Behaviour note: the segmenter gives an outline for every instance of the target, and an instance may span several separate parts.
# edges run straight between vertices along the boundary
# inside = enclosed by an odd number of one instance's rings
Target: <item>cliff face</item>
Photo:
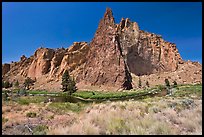
[[[39,89],[48,89],[51,87],[47,86],[51,83],[49,82],[56,83],[57,83],[57,88],[52,88],[58,90],[60,89],[60,84],[58,81],[60,80],[63,73],[67,68],[71,73],[72,74],[76,73],[80,71],[80,67],[86,62],[86,54],[88,53],[89,47],[87,43],[85,42],[74,42],[73,45],[66,49],[62,48],[56,49],[42,48],[38,48],[35,52],[31,57],[27,58],[24,56],[22,56],[19,62],[15,62],[10,64],[3,64],[2,67],[2,74],[3,80],[16,81],[17,79],[21,85],[23,83],[25,78],[29,77],[36,80],[36,82],[34,86],[34,88]]]
[[[122,53],[125,58],[127,62],[127,64],[131,73],[133,73],[137,75],[143,75],[150,74],[158,72],[171,71],[175,71],[177,68],[179,63],[183,62],[182,61],[175,44],[168,42],[164,41],[161,36],[151,33],[140,30],[138,24],[135,22],[131,22],[128,18],[126,19],[122,19],[120,23],[117,27],[118,32],[119,36],[120,45],[121,45],[123,53]]]
[[[115,24],[114,18],[111,9],[107,8],[104,16],[99,23],[98,28],[93,39],[90,43],[84,42],[74,42],[73,45],[66,49],[62,48],[57,49],[41,48],[37,49],[33,56],[27,58],[23,55],[19,62],[15,62],[10,64],[2,64],[2,70],[3,80],[13,81],[18,80],[21,84],[27,76],[37,80],[33,88],[38,89],[59,90],[60,88],[61,77],[65,70],[69,70],[71,75],[76,79],[77,87],[81,89],[93,89],[89,87],[95,87],[95,89],[115,90],[124,89],[132,89],[135,85],[135,77],[142,76],[145,80],[151,79],[150,85],[159,84],[152,81],[158,81],[152,75],[161,75],[167,76],[166,73],[171,74],[171,77],[179,77],[181,83],[186,81],[190,83],[197,81],[198,83],[202,81],[202,77],[197,76],[202,74],[202,64],[191,62],[186,63],[181,57],[175,44],[163,40],[162,36],[140,30],[138,24],[127,19],[122,18],[120,24]],[[191,72],[188,77],[193,77],[191,81],[185,76],[184,72]],[[185,68],[181,70],[182,66]],[[163,80],[161,84],[163,84]]]
[[[201,64],[197,62],[186,61],[181,64],[178,64],[178,67],[176,71],[168,72],[163,72],[155,73],[148,75],[144,75],[140,76],[141,82],[142,80],[142,87],[144,87],[146,86],[146,82],[147,80],[150,84],[150,87],[154,87],[156,85],[164,85],[164,79],[166,79],[167,78],[171,84],[175,81],[179,84],[195,84],[202,83],[202,66]],[[136,88],[137,88],[139,80],[139,77],[133,74],[132,73],[133,81],[133,87]]]
[[[85,85],[105,86],[109,87],[113,86],[117,89],[130,89],[132,88],[131,81],[131,76],[128,70],[127,69],[127,65],[123,57],[122,52],[121,46],[118,40],[118,35],[116,31],[116,27],[112,13],[111,9],[107,9],[106,13],[104,14],[104,18],[100,21],[99,26],[91,43],[90,44],[90,50],[87,56],[89,58],[84,66],[84,68],[83,73],[80,81],[83,81]]]
[[[2,67],[2,75],[4,75],[8,72],[10,71],[10,64],[3,64]]]
[[[37,50],[34,54],[34,59],[31,64],[28,71],[28,75],[27,76],[32,78],[32,79],[41,77],[43,75],[47,74],[49,72],[51,65],[51,61],[54,55],[54,50],[52,49],[45,48],[41,48]]]

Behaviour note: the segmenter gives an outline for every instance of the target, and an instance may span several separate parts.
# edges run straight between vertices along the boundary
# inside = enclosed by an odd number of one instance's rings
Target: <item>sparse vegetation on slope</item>
[[[189,85],[179,85],[177,89],[179,90],[176,92],[175,93],[173,96],[178,97],[186,97],[184,96],[191,97],[193,96],[201,98],[202,96],[202,85],[200,84],[191,85],[187,84]]]
[[[50,130],[48,134],[114,134],[118,135],[125,134],[131,135],[132,134],[144,135],[153,134],[157,135],[168,134],[202,134],[202,100],[201,100],[202,85],[192,85],[188,87],[181,87],[176,91],[175,96],[157,97],[152,98],[148,98],[138,101],[122,101],[117,102],[94,104],[87,108],[84,113],[74,124],[68,127],[64,127],[54,128]],[[188,98],[183,98],[182,92],[186,92],[185,91],[189,92]],[[192,99],[192,97],[197,96],[196,100]],[[189,91],[194,89],[194,93]]]
[[[45,125],[40,125],[36,126],[33,130],[33,135],[46,135],[47,133],[46,132],[48,131],[48,127]]]
[[[153,134],[157,135],[168,134],[202,134],[202,115],[201,100],[192,101],[191,103],[183,103],[190,101],[187,99],[178,99],[170,97],[163,98],[161,97],[157,97],[155,98],[149,98],[142,101],[129,101],[106,103],[102,103],[90,106],[86,109],[84,113],[73,125],[66,127],[62,127],[51,129],[48,134],[114,134],[118,135],[125,134],[132,135],[130,134],[143,135]]]
[[[27,117],[33,118],[37,116],[38,115],[34,112],[29,112],[26,114],[26,118]]]
[[[79,112],[84,109],[85,105],[85,104],[80,103],[76,103],[62,102],[52,102],[54,103],[50,103],[46,109],[55,113],[60,114],[64,114],[64,113],[72,111],[73,112]]]
[[[31,103],[40,103],[45,101],[46,97],[42,96],[30,96],[26,97],[21,97],[17,99],[17,103],[19,103],[21,105],[29,105]]]

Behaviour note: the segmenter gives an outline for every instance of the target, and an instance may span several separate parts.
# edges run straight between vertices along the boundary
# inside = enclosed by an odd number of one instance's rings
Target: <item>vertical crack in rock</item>
[[[133,89],[132,88],[132,83],[131,85],[132,79],[132,78],[130,74],[128,66],[126,60],[125,56],[123,54],[122,48],[120,44],[120,41],[119,36],[117,33],[115,37],[115,41],[116,40],[119,51],[120,51],[119,62],[120,63],[120,55],[123,59],[125,71],[125,80],[123,84],[122,83],[122,88],[126,89],[127,90]],[[118,65],[120,66],[120,64]]]

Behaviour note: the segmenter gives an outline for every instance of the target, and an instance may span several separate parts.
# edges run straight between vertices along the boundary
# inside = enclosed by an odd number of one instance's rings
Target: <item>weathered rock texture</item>
[[[41,77],[41,76],[46,74],[50,71],[51,65],[51,61],[54,56],[54,50],[52,49],[45,48],[41,48],[37,50],[34,54],[34,59],[31,64],[28,71],[28,75],[27,76],[32,78],[33,79]]]
[[[120,23],[116,25],[111,9],[107,8],[103,18],[100,20],[98,28],[93,39],[90,43],[84,42],[74,42],[73,45],[66,49],[62,48],[55,49],[43,48],[37,49],[33,56],[28,58],[23,55],[19,62],[15,62],[10,64],[3,64],[2,69],[2,76],[4,80],[14,81],[18,79],[21,84],[27,76],[37,80],[33,88],[38,89],[44,89],[58,91],[60,90],[61,77],[65,70],[69,70],[71,75],[75,78],[79,89],[110,90],[129,89],[136,88],[138,76],[140,76],[143,81],[149,81],[150,86],[161,84],[163,84],[165,78],[169,78],[170,80],[176,80],[180,83],[202,83],[202,66],[201,64],[189,61],[183,61],[175,44],[163,40],[162,36],[140,30],[138,24],[127,19],[122,18]]]
[[[197,62],[186,61],[182,64],[179,64],[177,70],[172,72],[160,72],[148,75],[137,76],[133,74],[132,75],[133,83],[133,87],[136,88],[138,87],[139,78],[141,79],[141,83],[142,87],[146,87],[146,81],[148,81],[150,85],[150,87],[153,87],[157,85],[163,85],[165,84],[164,80],[167,78],[169,80],[170,84],[173,84],[173,81],[175,81],[179,84],[201,84],[202,82],[202,66],[201,64]]]
[[[38,48],[35,52],[31,57],[27,58],[24,56],[22,56],[19,62],[15,62],[10,64],[3,64],[2,67],[3,80],[15,81],[18,80],[21,85],[26,77],[29,77],[36,80],[36,82],[33,88],[38,89],[45,89],[54,90],[56,91],[60,89],[60,80],[63,73],[67,68],[71,73],[72,74],[79,72],[80,67],[86,62],[86,56],[89,50],[89,46],[88,46],[87,42],[74,42],[73,45],[66,49],[62,48],[55,49],[43,48]]]
[[[9,70],[10,72],[10,64],[3,64],[2,67],[2,75],[5,75]]]
[[[117,25],[118,35],[119,33],[119,37],[118,39],[121,46],[123,52],[122,53],[127,62],[130,72],[139,75],[152,74],[152,73],[168,71],[175,71],[177,68],[179,63],[183,62],[182,61],[175,44],[168,42],[164,41],[161,36],[151,33],[140,30],[138,24],[135,22],[131,22],[128,18],[126,19],[122,19],[119,25]]]
[[[100,22],[98,28],[94,37],[91,43],[90,44],[90,50],[88,56],[87,54],[88,59],[84,67],[83,73],[80,81],[84,81],[86,85],[105,86],[109,87],[113,86],[119,89],[121,88],[124,89],[132,89],[131,78],[126,62],[123,57],[122,52],[121,46],[118,40],[118,35],[116,31],[116,27],[112,13],[113,12],[109,9],[108,8],[103,18]]]

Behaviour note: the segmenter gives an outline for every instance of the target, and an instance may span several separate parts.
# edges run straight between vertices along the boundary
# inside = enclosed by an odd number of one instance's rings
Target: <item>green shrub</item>
[[[29,112],[25,115],[28,117],[33,118],[37,116],[38,115],[34,112]]]
[[[70,111],[75,112],[79,112],[84,108],[84,104],[78,103],[62,102],[54,102],[50,104],[49,104],[47,108],[47,110],[56,112],[60,114],[62,114]]]
[[[11,83],[10,85],[9,81],[6,81],[4,84],[4,88],[8,88],[11,87]]]
[[[124,132],[129,132],[129,129],[126,124],[124,119],[116,117],[116,118],[111,119],[111,121],[109,123],[108,127],[107,127],[109,132],[111,133],[122,134]]]
[[[46,133],[48,130],[48,126],[44,125],[40,125],[36,126],[33,130],[33,135],[45,135],[48,133]]]
[[[2,88],[6,87],[4,86],[5,82],[3,80],[2,83]]]
[[[32,86],[33,86],[35,82],[34,80],[33,80],[29,77],[27,77],[24,82],[25,83],[23,83],[25,88],[29,90],[31,85]]]
[[[45,101],[46,97],[42,96],[35,96],[31,97],[29,96],[27,97],[21,97],[17,100],[17,104],[18,103],[21,105],[29,105],[29,103],[40,103],[44,101]]]
[[[48,92],[46,91],[40,91],[36,90],[32,91],[33,90],[29,91],[29,94],[48,94]]]
[[[173,87],[176,88],[178,84],[177,83],[176,81],[173,81]]]
[[[93,91],[84,91],[76,92],[72,94],[73,96],[80,97],[86,99],[105,99],[120,98],[135,96],[138,96],[143,95],[143,94],[148,92],[148,90],[138,90],[134,92],[128,92],[130,91],[124,92],[109,92],[105,93]]]
[[[19,98],[17,102],[18,104],[23,105],[29,105],[29,100],[25,99],[23,99]]]
[[[146,81],[146,86],[149,87],[149,83],[150,82]]]
[[[18,90],[14,90],[17,91],[18,94],[22,96],[27,96],[28,95],[28,91],[24,89],[20,89]]]
[[[49,119],[54,119],[54,115],[52,115],[47,118]]]
[[[2,123],[6,123],[8,120],[8,118],[6,118],[2,117]]]
[[[170,84],[168,79],[165,79],[165,83],[166,87],[170,87]]]
[[[141,88],[142,85],[141,80],[139,77],[138,87]]]
[[[197,97],[201,97],[202,95],[202,85],[188,85],[190,84],[183,86],[185,87],[180,86],[176,87],[178,88],[176,92],[175,91],[174,96],[180,96],[178,97],[188,96],[195,95]]]
[[[14,86],[18,88],[19,86],[19,84],[18,79],[14,84]]]
[[[166,86],[160,85],[155,86],[158,88],[156,89],[159,89],[161,91],[167,88],[164,87]]]

